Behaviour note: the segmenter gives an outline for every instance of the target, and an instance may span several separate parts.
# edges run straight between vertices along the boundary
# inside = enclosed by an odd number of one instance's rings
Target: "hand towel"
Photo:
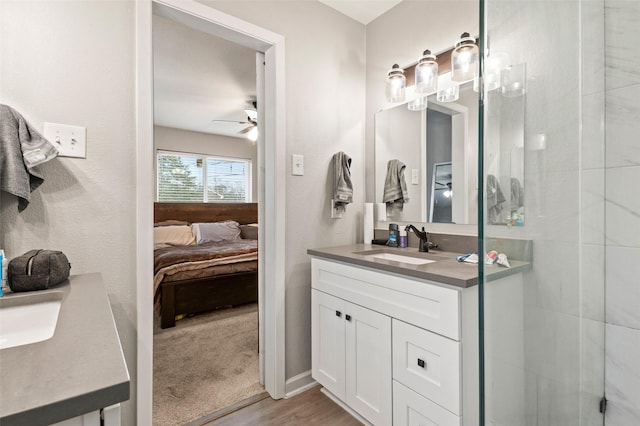
[[[517,210],[524,205],[524,191],[522,186],[520,182],[517,178],[511,177],[511,192],[510,209],[512,212]]]
[[[487,175],[486,190],[488,221],[491,224],[495,224],[499,223],[501,214],[503,209],[503,204],[506,200],[501,189],[497,178],[492,174]]]
[[[36,131],[17,111],[6,105],[0,105],[0,189],[18,197],[18,211],[22,211],[28,206],[30,199],[30,194],[45,181],[38,169],[37,166],[56,157],[58,153],[57,148]]]
[[[353,188],[350,173],[351,158],[346,154],[341,151],[333,155],[331,162],[331,169],[334,175],[334,184],[332,198],[334,201],[334,209],[344,212],[346,209],[346,205],[353,201]]]
[[[401,211],[403,209],[403,205],[409,201],[406,183],[404,176],[405,165],[397,159],[393,159],[388,162],[387,167],[387,172],[384,186],[383,201],[387,207],[387,215],[392,215],[393,209],[396,208]]]

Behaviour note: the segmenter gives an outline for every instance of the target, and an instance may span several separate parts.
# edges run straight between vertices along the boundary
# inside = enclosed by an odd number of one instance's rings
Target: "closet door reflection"
[[[438,163],[434,165],[431,195],[430,215],[429,222],[452,223],[452,203],[453,199],[452,182],[452,166],[450,161],[446,163]]]

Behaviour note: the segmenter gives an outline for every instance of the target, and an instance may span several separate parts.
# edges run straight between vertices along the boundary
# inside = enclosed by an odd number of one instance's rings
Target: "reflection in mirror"
[[[451,162],[439,163],[434,164],[430,200],[430,213],[429,222],[433,222],[452,223],[452,200],[453,196],[452,185],[452,171]]]
[[[524,63],[508,67],[502,71],[502,86],[497,90],[488,91],[485,98],[485,154],[487,223],[497,225],[523,226],[525,210],[524,201],[524,86],[525,79],[524,70]]]
[[[378,112],[375,116],[375,180],[376,202],[383,202],[384,185],[389,161],[396,159],[405,165],[404,173],[409,201],[405,201],[402,208],[387,209],[388,221],[477,224],[477,190],[476,186],[477,164],[478,93],[474,92],[472,81],[461,85],[459,99],[454,102],[437,102],[435,93],[428,97],[428,109],[421,111],[411,111],[403,104]],[[447,168],[443,163],[447,163],[450,177],[443,187],[435,182],[440,182],[436,177]]]

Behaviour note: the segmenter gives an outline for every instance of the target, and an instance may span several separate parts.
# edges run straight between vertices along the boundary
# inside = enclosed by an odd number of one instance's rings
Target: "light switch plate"
[[[304,157],[303,155],[293,154],[292,157],[292,175],[296,176],[300,176],[304,175]]]
[[[43,134],[45,138],[53,144],[58,149],[60,157],[67,157],[86,158],[86,127],[77,126],[45,122]]]
[[[414,185],[418,185],[419,183],[419,170],[417,169],[412,169],[411,172],[411,183]]]

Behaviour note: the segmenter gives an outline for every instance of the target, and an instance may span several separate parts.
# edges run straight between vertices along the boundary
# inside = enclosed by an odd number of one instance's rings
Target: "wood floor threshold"
[[[249,406],[270,397],[267,391],[261,393],[250,397],[218,410],[212,413],[185,424],[184,426],[202,426]]]

